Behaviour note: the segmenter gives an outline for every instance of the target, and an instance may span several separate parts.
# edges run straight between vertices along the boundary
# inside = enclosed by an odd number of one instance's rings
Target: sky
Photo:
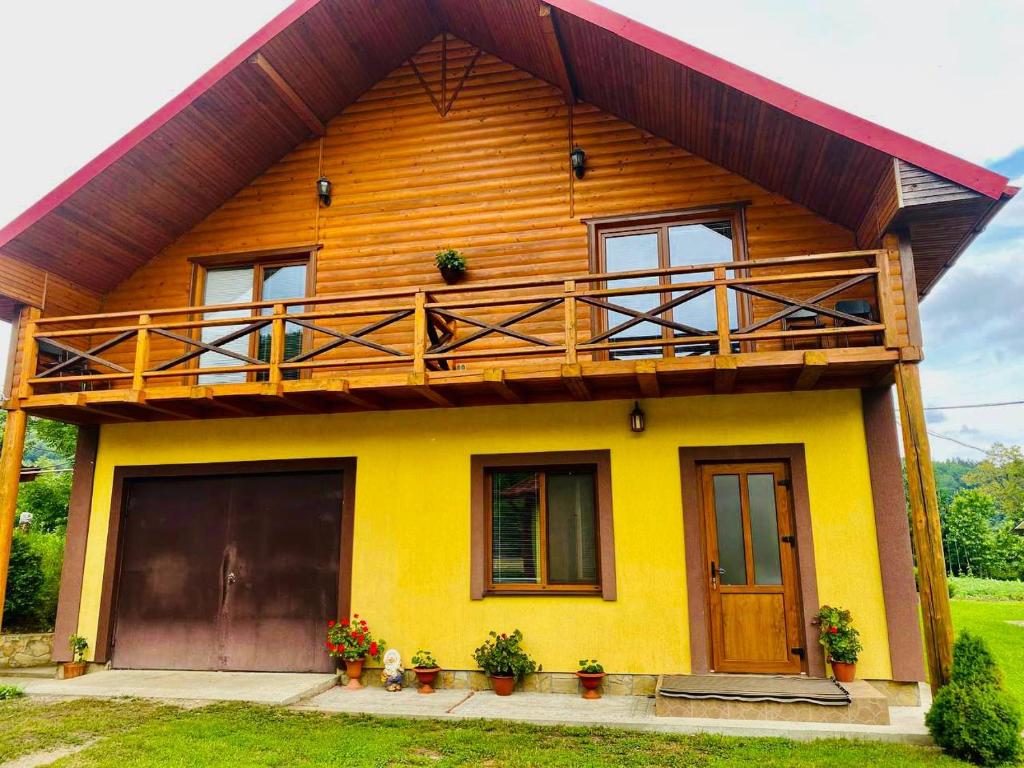
[[[601,4],[812,96],[1024,182],[1024,102],[1020,88],[1024,66],[1024,3],[1020,0],[731,0],[727,16],[720,4],[672,0],[601,0]],[[52,0],[46,3],[0,3],[0,189],[0,223],[6,223],[178,93],[287,5],[287,0],[179,0],[172,4],[131,0]],[[922,305],[926,359],[922,369],[926,407],[1024,400],[1024,274],[1013,267],[1024,260],[1024,196],[1022,192],[994,221]],[[995,408],[928,411],[934,457],[980,457],[984,454],[945,438],[983,449],[995,442],[1024,444],[1024,405]],[[7,350],[6,328],[0,328],[0,357]]]

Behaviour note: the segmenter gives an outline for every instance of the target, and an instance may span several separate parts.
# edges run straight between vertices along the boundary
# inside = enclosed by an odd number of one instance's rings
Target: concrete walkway
[[[370,714],[384,716],[437,719],[493,719],[546,725],[595,726],[623,728],[631,730],[686,734],[709,733],[735,736],[771,736],[802,740],[829,738],[845,738],[931,745],[931,739],[924,725],[924,707],[890,707],[891,724],[887,726],[667,717],[655,717],[653,698],[626,696],[608,696],[596,701],[587,701],[576,695],[541,693],[516,693],[510,697],[499,697],[490,691],[441,690],[432,695],[419,695],[413,688],[392,694],[376,687],[353,692],[342,688],[332,688],[295,706],[303,710]]]
[[[116,698],[132,697],[178,701],[239,701],[292,707],[297,710],[430,719],[493,719],[544,725],[594,726],[682,734],[708,733],[735,736],[771,736],[802,740],[842,738],[921,744],[932,744],[923,720],[929,697],[925,696],[923,707],[890,707],[891,725],[883,726],[654,716],[654,698],[611,695],[591,702],[574,695],[518,692],[510,697],[498,697],[492,691],[440,690],[432,695],[420,695],[411,687],[395,694],[374,687],[353,691],[336,686],[335,675],[267,673],[192,672],[119,670],[96,672],[70,680],[0,677],[0,684],[19,685],[31,696]]]
[[[17,685],[31,695],[104,698],[132,697],[171,700],[206,701],[239,701],[275,705],[289,705],[320,693],[335,685],[337,678],[332,674],[252,673],[244,672],[205,672],[112,670],[92,673],[68,680],[29,678],[0,678],[0,684]]]

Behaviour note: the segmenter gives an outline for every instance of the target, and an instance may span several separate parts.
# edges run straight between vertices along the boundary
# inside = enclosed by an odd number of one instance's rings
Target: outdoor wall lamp
[[[630,414],[630,429],[635,433],[641,433],[645,431],[646,425],[645,413],[640,407],[638,402],[635,402],[634,407]]]
[[[330,207],[332,200],[331,194],[332,192],[332,185],[329,179],[322,175],[317,181],[317,192],[320,203],[323,207]]]
[[[586,153],[582,148],[577,146],[571,150],[570,155],[571,168],[577,179],[582,179],[586,171]]]

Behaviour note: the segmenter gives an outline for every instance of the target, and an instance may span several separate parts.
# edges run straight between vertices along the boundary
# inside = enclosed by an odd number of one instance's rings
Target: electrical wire
[[[1024,405],[1024,400],[1016,400],[1012,401],[994,402],[988,403],[968,404],[926,407],[922,410],[929,411],[954,410],[963,409],[971,409],[997,407],[1020,405]]]
[[[990,452],[986,449],[963,442],[957,439],[928,430],[928,434],[934,437],[946,440],[967,448],[978,451],[987,454]]]

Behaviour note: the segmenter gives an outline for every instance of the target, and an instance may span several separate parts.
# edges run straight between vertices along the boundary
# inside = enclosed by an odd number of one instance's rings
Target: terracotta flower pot
[[[63,679],[69,679],[84,675],[86,672],[87,664],[82,662],[63,663]]]
[[[462,280],[465,274],[465,270],[456,269],[449,267],[440,267],[439,270],[443,279],[447,284],[452,285],[457,283]]]
[[[837,682],[849,683],[855,681],[856,663],[851,663],[835,661],[830,661],[834,677]]]
[[[349,681],[345,687],[346,689],[355,690],[363,688],[360,679],[364,662],[364,658],[360,658],[355,660],[345,660],[346,673],[349,677]]]
[[[578,670],[576,674],[585,689],[581,697],[589,700],[600,699],[601,695],[597,690],[605,676],[605,673],[586,673]]]
[[[420,686],[417,693],[424,694],[433,694],[435,690],[433,686],[435,680],[440,671],[438,667],[429,668],[415,667],[414,670],[417,676]]]
[[[503,676],[491,675],[490,678],[494,692],[499,696],[508,696],[512,694],[515,686],[516,680],[515,676]]]

